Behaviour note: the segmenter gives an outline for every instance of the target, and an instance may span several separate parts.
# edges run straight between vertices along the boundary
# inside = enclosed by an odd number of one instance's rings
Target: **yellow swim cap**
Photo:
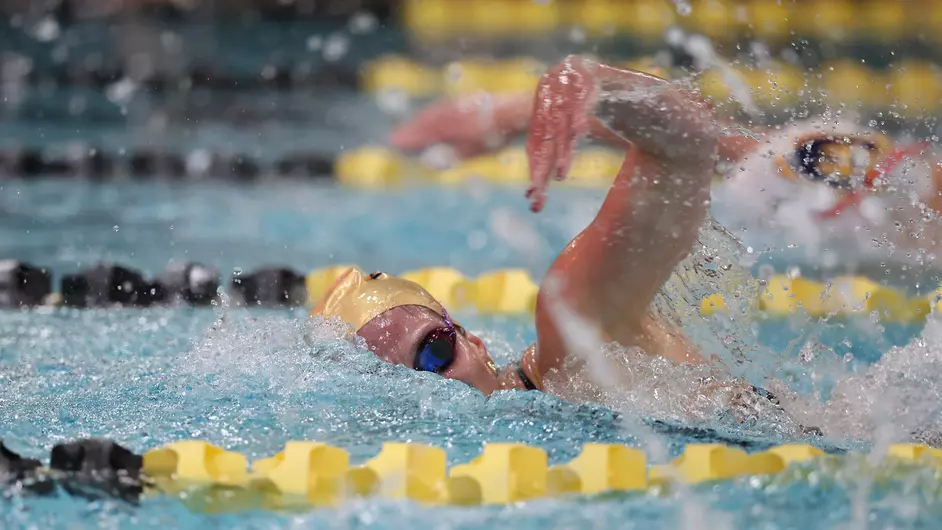
[[[416,283],[383,273],[377,273],[366,275],[358,267],[353,267],[337,280],[311,314],[319,314],[326,318],[337,317],[350,324],[358,331],[374,318],[388,310],[399,306],[414,305],[428,308],[440,315],[444,314],[444,307],[423,288]]]

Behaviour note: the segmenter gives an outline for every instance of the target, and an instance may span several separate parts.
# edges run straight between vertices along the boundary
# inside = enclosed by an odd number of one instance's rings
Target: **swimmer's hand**
[[[414,117],[397,126],[390,135],[389,142],[395,148],[407,151],[419,151],[438,144],[449,145],[460,159],[482,154],[503,147],[513,136],[526,130],[530,116],[532,93],[501,95],[480,92],[475,94],[455,99],[448,98],[434,102],[422,110]]]
[[[546,199],[546,188],[551,175],[558,180],[565,178],[570,168],[574,142],[590,132],[592,112],[598,90],[596,79],[599,64],[593,60],[580,56],[570,56],[551,69],[541,78],[533,103],[532,120],[526,146],[529,160],[531,185],[526,194],[534,213],[542,209]]]

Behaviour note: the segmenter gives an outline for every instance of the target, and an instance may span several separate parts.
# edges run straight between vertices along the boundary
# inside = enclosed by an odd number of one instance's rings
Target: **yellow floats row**
[[[448,469],[446,452],[438,447],[408,443],[385,443],[378,455],[359,466],[352,466],[346,450],[319,442],[290,441],[279,454],[250,463],[245,455],[220,448],[204,441],[192,440],[173,443],[143,454],[143,472],[162,493],[179,496],[200,509],[235,510],[313,506],[333,506],[348,498],[378,496],[390,499],[415,501],[429,505],[466,505],[501,504],[562,495],[590,495],[613,491],[636,491],[677,482],[690,484],[731,479],[742,476],[778,474],[791,464],[819,458],[839,458],[808,445],[783,445],[752,454],[720,444],[687,444],[683,454],[666,465],[648,465],[646,454],[637,449],[617,444],[585,444],[577,457],[563,465],[549,466],[545,450],[518,443],[487,443],[479,457]],[[914,461],[930,465],[942,466],[942,450],[911,444],[891,445],[886,456],[892,459]],[[215,492],[200,497],[199,492],[216,488]]]
[[[812,71],[806,71],[790,64],[774,63],[764,68],[731,67],[732,74],[709,69],[695,81],[705,99],[718,103],[732,99],[731,86],[738,83],[747,87],[753,103],[760,108],[791,108],[804,104],[826,104],[854,109],[875,110],[891,109],[903,118],[922,118],[927,114],[942,111],[942,74],[933,64],[924,61],[908,60],[895,62],[891,67],[883,69],[870,68],[858,61],[842,60],[827,63]]]
[[[579,30],[586,36],[592,38],[622,35],[646,41],[660,41],[668,28],[675,25],[727,42],[741,37],[758,38],[773,44],[801,37],[838,42],[849,40],[894,42],[903,38],[921,35],[931,39],[937,38],[942,27],[942,4],[936,0],[617,0],[410,0],[404,4],[402,17],[413,38],[426,41],[438,41],[470,37],[486,39],[529,38]]]
[[[878,109],[893,107],[904,116],[942,109],[942,76],[932,64],[922,61],[900,61],[887,69],[874,69],[852,60],[841,60],[824,64],[815,71],[805,71],[793,65],[773,62],[759,69],[736,66],[725,72],[709,70],[695,80],[704,96],[720,103],[731,96],[730,85],[746,86],[755,104],[761,107],[780,107],[815,101],[848,106]],[[523,58],[507,60],[471,59],[453,62],[441,68],[434,68],[399,56],[389,56],[374,61],[364,68],[361,79],[361,89],[375,93],[398,91],[417,98],[440,95],[459,96],[481,91],[499,94],[532,92],[548,66],[533,59]],[[646,57],[616,64],[668,78],[669,71]]]
[[[785,317],[796,314],[805,314],[813,318],[875,317],[883,323],[920,323],[931,313],[942,311],[942,287],[925,296],[911,297],[899,290],[885,286],[867,278],[846,276],[833,279],[826,283],[799,277],[794,278],[784,275],[776,275],[767,280],[758,293],[758,311],[769,317]],[[723,311],[726,306],[722,294],[715,294],[701,300],[701,314],[708,315]]]
[[[368,147],[344,152],[337,160],[335,167],[335,178],[343,185],[364,189],[396,187],[409,183],[444,185],[459,185],[476,179],[498,185],[523,185],[529,183],[529,164],[525,150],[521,147],[509,147],[494,153],[480,156],[462,161],[445,170],[431,172],[405,156],[388,149],[377,147]],[[567,179],[558,184],[566,186],[597,188],[606,188],[610,186],[624,159],[624,154],[611,150],[598,148],[581,150],[574,155],[573,162]]]
[[[917,323],[922,321],[932,312],[942,312],[942,287],[926,296],[909,297],[901,291],[880,284],[867,278],[847,276],[835,278],[826,283],[799,277],[793,278],[786,275],[777,275],[756,284],[756,308],[760,315],[779,319],[800,313],[815,318],[875,317],[880,321],[890,323]],[[500,269],[471,278],[454,269],[447,267],[430,267],[404,273],[399,276],[420,284],[451,311],[471,310],[487,315],[521,315],[534,313],[539,286],[525,269]],[[315,270],[305,276],[310,305],[314,305],[339,276],[350,268],[346,264]],[[700,313],[706,317],[727,310],[723,294],[717,293],[700,300]]]

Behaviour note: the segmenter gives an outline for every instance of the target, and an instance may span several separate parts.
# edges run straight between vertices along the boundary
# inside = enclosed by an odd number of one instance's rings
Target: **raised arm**
[[[577,56],[568,58],[543,77],[534,102],[534,112],[527,143],[532,185],[528,193],[533,211],[540,211],[546,199],[546,186],[551,177],[563,178],[568,170],[575,138],[591,132],[595,120],[605,125],[612,134],[630,144],[623,165],[594,221],[562,251],[548,272],[538,299],[536,320],[538,339],[537,356],[523,359],[525,368],[538,378],[561,365],[566,355],[565,331],[553,304],[561,304],[598,326],[605,338],[670,358],[673,362],[701,362],[700,356],[680,333],[650,315],[650,303],[678,263],[689,253],[708,208],[711,176],[718,152],[720,130],[709,107],[695,96],[660,78],[633,71],[617,69]]]

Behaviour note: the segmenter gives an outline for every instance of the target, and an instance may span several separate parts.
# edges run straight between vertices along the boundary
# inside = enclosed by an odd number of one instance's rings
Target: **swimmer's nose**
[[[496,367],[487,353],[482,341],[470,333],[461,332],[456,343],[456,362],[441,375],[461,381],[477,389],[486,395],[490,394],[499,389]]]
[[[470,333],[466,335],[468,339],[475,348],[476,351],[480,358],[488,363],[492,371],[496,373],[496,368],[482,339]]]
[[[469,338],[477,351],[477,361],[482,364],[487,372],[492,376],[498,376],[498,370],[493,360],[490,356],[485,344],[478,337],[472,336]]]

